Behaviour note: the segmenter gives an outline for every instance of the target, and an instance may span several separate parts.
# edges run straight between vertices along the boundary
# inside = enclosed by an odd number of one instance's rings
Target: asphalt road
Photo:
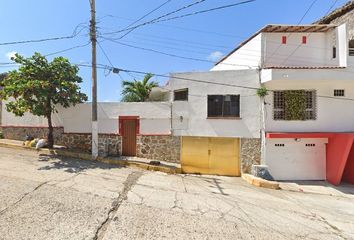
[[[105,164],[69,159],[59,159],[27,151],[0,148],[0,239],[72,239],[230,239],[354,239],[354,201],[352,197],[332,196],[321,194],[309,194],[278,190],[261,189],[249,185],[239,178],[216,177],[211,176],[171,175],[155,172],[150,172],[132,168],[120,168]]]

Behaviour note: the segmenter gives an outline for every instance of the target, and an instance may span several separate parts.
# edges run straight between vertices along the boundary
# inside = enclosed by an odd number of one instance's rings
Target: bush
[[[0,130],[0,139],[3,139],[4,137],[2,132]]]

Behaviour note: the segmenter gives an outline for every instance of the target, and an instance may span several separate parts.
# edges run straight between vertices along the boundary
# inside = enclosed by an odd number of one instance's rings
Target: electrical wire
[[[233,4],[225,5],[217,7],[199,11],[182,15],[177,16],[168,18],[164,18],[167,16],[176,13],[176,11],[166,14],[154,19],[138,25],[134,26],[130,28],[127,28],[111,32],[103,33],[101,34],[103,35],[119,33],[121,32],[128,31],[133,28],[135,29],[149,24],[153,24],[161,22],[168,21],[172,20],[186,17],[203,13],[211,12],[212,11],[219,10],[236,6],[245,4],[256,1],[258,0],[247,0],[245,1],[240,2]],[[199,1],[189,5],[187,6],[192,6],[199,3],[203,2],[206,0],[201,0]]]
[[[114,40],[103,38],[105,39],[112,42],[116,43],[120,45],[126,46],[128,47],[137,49],[151,52],[163,55],[187,60],[191,60],[195,61],[211,63],[215,64],[216,62],[204,59],[189,57],[174,54],[160,51],[154,49],[142,47],[137,46],[120,42]],[[224,63],[219,63],[219,64],[235,66],[241,66],[250,68],[254,67],[258,67],[259,66],[254,66],[238,64]]]
[[[299,44],[287,57],[281,64],[283,64],[292,56],[293,56],[301,46],[301,44]],[[331,6],[327,12],[326,16],[328,14],[335,5],[338,0],[334,0],[334,2]],[[317,0],[315,0],[313,4],[309,7],[312,7]],[[306,36],[308,37],[312,34],[310,33]]]
[[[146,74],[150,73],[156,76],[171,79],[175,79],[194,82],[223,86],[239,88],[244,89],[254,90],[258,90],[260,88],[258,87],[244,86],[235,84],[221,83],[220,82],[208,81],[200,79],[181,77],[168,75],[142,71],[119,68],[114,68],[120,71],[121,72],[141,74]],[[354,101],[354,98],[347,98],[330,96],[320,95],[316,95],[317,97],[324,98],[340,100],[347,101]],[[107,67],[108,66],[102,64],[98,64],[98,68],[102,69],[106,69]],[[91,67],[91,65],[83,64],[76,64],[79,66],[87,67]],[[270,93],[279,90],[272,90],[268,89],[267,91]]]
[[[141,20],[153,13],[161,8],[165,5],[172,1],[173,0],[168,0],[166,1],[157,7],[150,11],[146,14],[141,17],[132,23],[127,26],[126,28],[128,28],[139,22]],[[128,31],[120,37],[118,38],[120,39],[124,38],[126,36],[131,33],[131,32],[135,30],[135,28],[132,29]]]
[[[151,20],[143,23],[129,28],[126,28],[119,30],[111,32],[105,33],[103,34],[113,34],[122,32],[132,30],[130,29],[135,29],[139,27],[154,23],[154,21],[156,21],[168,16],[169,16],[176,13],[194,6],[201,3],[205,2],[207,0],[199,0],[195,2],[184,6],[171,12],[170,12],[158,17]]]
[[[6,42],[0,43],[0,46],[11,45],[21,44],[34,43],[38,43],[43,42],[60,40],[76,38],[74,37],[78,36],[85,27],[78,31],[77,30],[80,25],[82,25],[82,23],[81,23],[75,27],[73,34],[69,35],[70,36],[66,36],[47,38],[39,39],[27,40],[10,42]]]
[[[310,11],[315,4],[318,0],[313,0],[312,2],[305,12],[302,16],[300,20],[298,21],[297,25],[300,25],[303,20]],[[281,43],[273,52],[268,59],[271,59],[276,52],[282,47]],[[287,38],[291,38],[289,37],[294,33],[291,33],[287,35]],[[297,49],[294,51],[295,52]],[[284,61],[285,62],[287,59]],[[300,44],[299,46],[301,46]]]

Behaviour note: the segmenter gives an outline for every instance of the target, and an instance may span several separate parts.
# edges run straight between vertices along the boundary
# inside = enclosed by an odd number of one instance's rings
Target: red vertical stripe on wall
[[[302,43],[305,44],[307,43],[307,38],[308,37],[304,36],[302,38]]]
[[[286,44],[287,40],[287,37],[286,36],[282,36],[282,44]]]

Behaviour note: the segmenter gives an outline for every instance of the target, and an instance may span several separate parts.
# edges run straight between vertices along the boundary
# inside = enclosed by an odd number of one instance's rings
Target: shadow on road
[[[56,155],[44,154],[40,154],[39,157],[38,161],[45,162],[49,163],[48,164],[47,166],[41,167],[37,170],[48,170],[59,169],[69,173],[77,173],[82,172],[89,169],[105,169],[122,168],[123,166],[114,165],[102,163],[97,161],[84,160],[80,160],[72,158],[58,156]]]

